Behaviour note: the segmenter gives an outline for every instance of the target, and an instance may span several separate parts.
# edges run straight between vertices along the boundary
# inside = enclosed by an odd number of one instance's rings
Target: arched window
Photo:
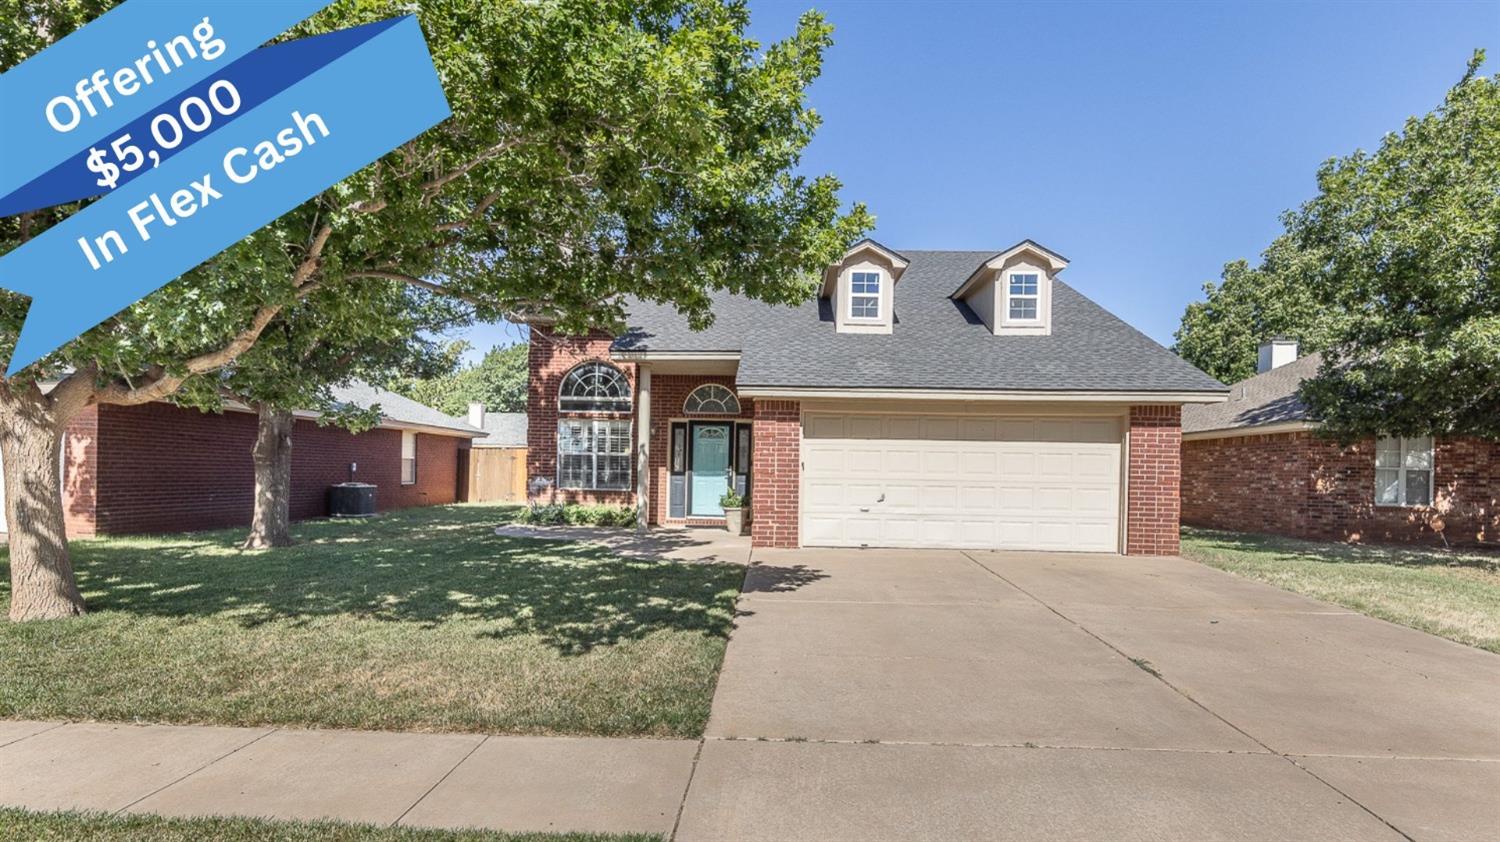
[[[622,372],[613,366],[602,362],[588,362],[575,367],[563,379],[559,392],[559,409],[563,411],[596,411],[627,412],[631,410],[632,400],[630,384]]]
[[[734,393],[724,386],[716,384],[706,384],[694,390],[686,399],[684,411],[689,414],[714,414],[737,415],[741,413],[741,407]]]

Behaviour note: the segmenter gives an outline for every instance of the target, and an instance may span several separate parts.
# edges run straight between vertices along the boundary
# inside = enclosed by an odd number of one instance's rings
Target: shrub
[[[746,503],[745,497],[739,494],[732,488],[729,488],[722,496],[720,501],[721,507],[727,510],[732,509],[740,509],[745,507]]]
[[[637,518],[636,510],[628,507],[595,505],[561,504],[532,505],[522,513],[521,521],[528,524],[545,525],[577,525],[627,527],[635,525]]]

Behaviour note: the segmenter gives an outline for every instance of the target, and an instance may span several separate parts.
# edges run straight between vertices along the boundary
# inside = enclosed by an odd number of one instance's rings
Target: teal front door
[[[691,479],[689,502],[689,515],[700,517],[722,517],[724,513],[719,501],[729,487],[728,471],[730,467],[731,445],[731,426],[727,424],[692,424]]]

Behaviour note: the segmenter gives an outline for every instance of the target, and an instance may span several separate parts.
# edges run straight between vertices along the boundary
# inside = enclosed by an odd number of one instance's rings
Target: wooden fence
[[[468,462],[461,474],[461,487],[463,500],[470,502],[493,502],[524,503],[527,499],[527,447],[505,448],[475,448],[469,449]]]

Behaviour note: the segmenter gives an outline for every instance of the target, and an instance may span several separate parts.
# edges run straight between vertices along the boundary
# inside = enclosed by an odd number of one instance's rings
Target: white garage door
[[[897,415],[809,414],[804,418],[802,507],[803,544],[813,546],[932,547],[993,548],[1114,552],[1118,550],[1122,423],[1116,418],[1040,417],[970,417]]]

